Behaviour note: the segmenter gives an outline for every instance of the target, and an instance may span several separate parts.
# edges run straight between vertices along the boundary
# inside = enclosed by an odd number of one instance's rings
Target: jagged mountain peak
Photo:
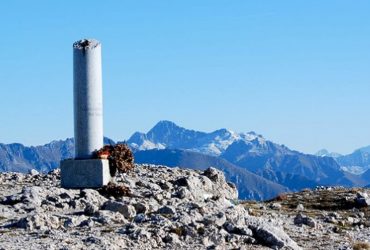
[[[322,149],[318,151],[314,154],[317,156],[325,156],[329,154],[329,151],[326,149]]]
[[[214,131],[209,133],[192,130],[184,128],[170,121],[162,120],[146,133],[136,132],[128,141],[128,143],[132,148],[140,150],[172,148],[184,149],[211,155],[220,155],[234,142],[240,140],[244,140],[251,143],[253,140],[257,139],[256,143],[264,143],[265,139],[261,136],[253,132],[245,133],[239,133],[223,128]]]
[[[186,129],[170,121],[164,120],[159,122],[146,134],[138,132],[133,135],[128,141],[129,145],[134,149],[138,150],[159,149],[170,149],[172,148],[183,149],[215,156],[219,156],[225,152],[233,143],[240,141],[250,146],[246,147],[255,151],[259,149],[263,149],[268,150],[269,146],[269,142],[262,136],[253,131],[245,133],[238,133],[225,128],[218,129],[210,133]]]
[[[226,134],[230,135],[236,133],[225,128],[221,128],[221,129],[216,130],[211,133],[220,134]]]
[[[181,127],[174,123],[174,122],[166,120],[162,120],[160,121],[148,132],[152,131],[156,131],[171,130],[183,130],[185,129]]]
[[[133,149],[138,150],[161,149],[170,149],[174,148],[179,149],[183,149],[215,156],[219,156],[226,152],[230,146],[236,142],[248,145],[246,148],[248,148],[252,151],[261,151],[259,150],[269,151],[274,145],[277,147],[283,147],[267,140],[261,135],[253,131],[245,133],[240,133],[224,128],[218,129],[210,133],[192,130],[184,128],[170,121],[162,120],[146,133],[136,132],[127,142]],[[287,147],[285,150],[289,150]]]
[[[154,141],[164,139],[169,136],[182,134],[186,134],[187,136],[186,137],[199,135],[203,134],[203,133],[196,131],[187,129],[179,126],[173,122],[165,120],[163,120],[159,122],[151,129],[150,129],[148,133],[146,134],[148,138],[149,139]]]
[[[316,156],[325,157],[330,157],[337,158],[343,155],[341,155],[341,154],[333,152],[330,152],[326,149],[322,149],[315,153]]]

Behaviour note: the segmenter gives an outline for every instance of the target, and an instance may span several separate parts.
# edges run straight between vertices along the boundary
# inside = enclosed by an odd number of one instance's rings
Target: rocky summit
[[[238,203],[238,195],[235,185],[226,182],[223,173],[213,168],[202,171],[146,165],[136,165],[135,170],[115,177],[115,183],[126,186],[125,196],[110,196],[109,193],[91,189],[69,190],[60,187],[59,169],[45,175],[34,173],[26,175],[17,173],[2,173],[0,177],[1,187],[0,248],[9,249],[73,249],[77,248],[104,249],[219,249],[251,248],[263,249],[263,247],[299,249],[298,245],[279,227],[262,218],[250,216],[244,206]]]
[[[120,189],[104,188],[99,190],[87,189],[64,189],[60,187],[60,174],[58,169],[46,174],[40,174],[35,171],[29,174],[13,173],[0,173],[0,249],[370,249],[367,242],[370,238],[369,222],[370,214],[367,209],[370,204],[369,195],[366,190],[354,190],[320,187],[316,190],[308,190],[298,193],[282,195],[273,200],[265,202],[250,202],[238,200],[238,193],[234,184],[226,182],[223,173],[213,167],[202,171],[151,165],[138,165],[129,173],[116,175],[111,187],[121,187]],[[333,200],[331,194],[338,198]]]

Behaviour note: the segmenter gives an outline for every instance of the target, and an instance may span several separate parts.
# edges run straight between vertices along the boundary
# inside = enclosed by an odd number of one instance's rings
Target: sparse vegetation
[[[184,227],[175,227],[177,228],[173,228],[169,231],[176,234],[179,236],[184,236],[186,235],[186,231]]]
[[[281,194],[280,194],[276,197],[268,201],[283,201],[288,199],[288,198],[287,194],[283,193]]]
[[[133,154],[129,147],[125,144],[118,144],[114,145],[106,145],[101,149],[96,152],[96,158],[104,159],[108,159],[109,161],[110,173],[113,178],[116,174],[118,170],[118,172],[126,173],[133,169],[134,167],[134,159]]]
[[[370,250],[370,243],[368,242],[357,242],[353,244],[353,249],[356,250]]]
[[[131,196],[131,192],[129,188],[123,185],[118,185],[114,183],[110,182],[109,181],[108,185],[98,190],[100,194],[105,196],[108,197],[112,196],[116,198],[122,197],[125,196]]]

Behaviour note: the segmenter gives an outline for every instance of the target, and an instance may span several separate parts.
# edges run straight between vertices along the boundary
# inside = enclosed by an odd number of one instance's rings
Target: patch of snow
[[[341,166],[341,170],[357,175],[360,175],[367,171],[370,167],[353,166]]]
[[[149,140],[144,140],[140,146],[135,143],[133,143],[130,145],[139,150],[143,150],[158,149],[165,149],[166,147],[166,145],[159,143],[154,143]]]

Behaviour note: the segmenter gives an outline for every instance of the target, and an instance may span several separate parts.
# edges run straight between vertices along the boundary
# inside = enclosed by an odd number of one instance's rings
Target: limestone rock
[[[103,196],[101,195],[100,194],[97,190],[91,189],[83,189],[82,191],[81,189],[80,196],[87,202],[93,204],[99,207],[105,202],[108,200]]]
[[[99,192],[93,189],[72,190],[60,188],[60,171],[56,170],[46,175],[0,174],[0,180],[4,181],[0,187],[0,230],[1,236],[0,249],[72,249],[203,249],[257,249],[262,245],[277,248],[296,246],[289,236],[277,225],[270,223],[270,218],[257,218],[248,214],[248,209],[242,204],[238,205],[236,186],[226,182],[223,173],[213,167],[203,171],[148,165],[137,165],[132,171],[127,173],[118,173],[113,183],[117,185],[124,185],[130,189],[130,196],[115,196],[108,192]],[[6,187],[20,185],[12,190]],[[12,233],[6,233],[10,228]]]
[[[298,225],[302,225],[303,224],[308,226],[311,227],[315,228],[317,226],[317,222],[312,218],[304,215],[300,213],[294,218],[294,224]]]
[[[130,219],[134,217],[136,215],[136,211],[134,207],[131,205],[123,204],[125,203],[110,200],[106,202],[105,202],[102,207],[103,210],[109,210],[114,212],[118,212],[122,214],[126,219]]]
[[[170,206],[164,206],[160,208],[159,208],[158,212],[159,214],[172,215],[176,214],[176,209],[174,207]]]
[[[302,204],[298,204],[296,208],[296,210],[300,211],[304,211],[304,206]]]
[[[99,211],[99,209],[96,205],[89,203],[87,203],[85,209],[84,208],[84,213],[89,216],[91,216],[95,214]]]
[[[270,208],[276,210],[280,210],[282,207],[283,206],[279,203],[272,203],[270,206]]]
[[[360,207],[366,207],[370,206],[370,198],[368,194],[367,193],[363,193],[359,192],[358,191],[357,196],[355,200],[356,204]]]
[[[34,177],[34,175],[38,175],[39,173],[37,170],[33,169],[32,168],[29,172],[29,174],[33,175]]]
[[[301,249],[284,231],[283,229],[271,225],[262,219],[260,218],[256,218],[248,215],[245,219],[250,228],[253,232],[253,236],[261,243],[273,248],[288,248],[292,249],[297,250]]]
[[[56,229],[60,226],[59,219],[59,218],[55,216],[51,216],[44,214],[33,214],[35,215],[30,215],[21,219],[13,225],[17,227],[29,230],[31,230],[31,231],[36,229],[40,230],[51,229]]]

